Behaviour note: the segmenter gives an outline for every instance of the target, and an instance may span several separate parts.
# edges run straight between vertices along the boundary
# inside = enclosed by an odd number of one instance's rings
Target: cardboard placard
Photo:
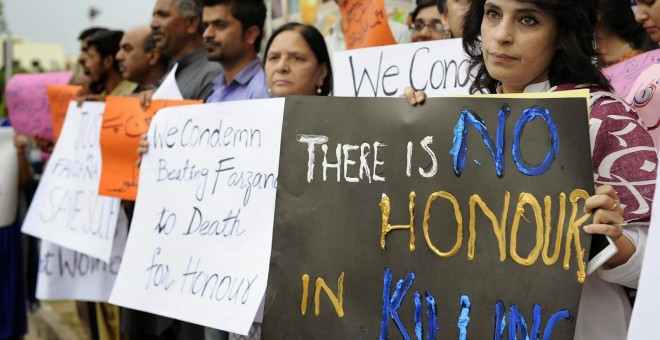
[[[148,135],[150,150],[143,158],[140,170],[140,187],[124,258],[110,301],[121,306],[141,310],[236,333],[247,334],[265,293],[274,213],[279,149],[284,98],[171,107],[159,111],[151,123]]]
[[[47,91],[48,99],[52,122],[53,130],[53,140],[56,142],[59,136],[70,101],[75,100],[77,94],[80,90],[82,86],[64,85],[47,85]]]
[[[582,212],[584,199],[594,190],[585,95],[579,98],[557,99],[519,99],[476,96],[464,98],[432,98],[414,108],[401,99],[287,97],[283,128],[274,234],[262,337],[266,339],[323,339],[329,334],[336,338],[491,338],[495,334],[535,338],[549,333],[552,339],[572,339],[579,301],[590,239],[579,228],[589,218]]]
[[[469,88],[472,83],[468,73],[468,59],[462,50],[462,39],[439,40],[335,52],[332,59],[333,65],[333,96],[352,97],[395,97],[401,94],[406,87],[410,87],[416,91],[424,91],[430,96],[460,95],[469,93]]]
[[[118,215],[120,199],[99,196],[98,187],[101,165],[99,138],[105,103],[93,102],[86,102],[79,108],[75,102],[71,102],[64,123],[61,134],[39,184],[22,226],[22,232],[57,244],[90,256],[98,258],[106,262],[110,260]]]
[[[339,7],[342,17],[342,29],[345,39],[346,49],[352,49],[397,44],[389,26],[384,0],[346,0],[339,3]]]
[[[202,103],[198,100],[152,100],[149,107],[143,110],[137,97],[111,97],[106,98],[106,104],[100,137],[102,161],[102,167],[99,188],[99,194],[134,201],[137,194],[139,175],[139,170],[136,163],[138,159],[137,150],[141,135],[146,133],[152,118],[159,109],[167,107]]]
[[[43,73],[29,74],[17,74],[12,77],[8,83],[5,91],[8,114],[14,128],[18,133],[33,136],[39,136],[47,139],[52,140],[53,136],[53,129],[47,94],[47,86],[51,84],[66,84],[72,76],[72,72],[68,71],[64,72]]]

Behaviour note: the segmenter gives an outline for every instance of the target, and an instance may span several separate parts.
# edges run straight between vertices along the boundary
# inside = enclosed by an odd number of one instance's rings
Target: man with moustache
[[[208,61],[201,34],[202,30],[201,14],[202,9],[197,0],[157,0],[154,7],[151,25],[153,36],[161,53],[170,59],[172,64],[177,64],[175,77],[177,85],[184,99],[205,99],[211,92],[211,81],[221,70],[220,64]]]
[[[115,56],[119,48],[119,43],[123,35],[123,31],[103,31],[95,34],[88,39],[87,44],[87,52],[83,67],[86,75],[89,76],[91,83],[98,84],[100,90],[102,91],[100,95],[92,95],[79,96],[79,101],[90,100],[103,100],[106,95],[125,95],[133,93],[137,86],[135,83],[123,80],[119,72],[118,63]]]
[[[209,60],[219,62],[224,70],[212,80],[213,93],[206,99],[207,103],[237,100],[243,100],[269,97],[265,76],[260,61],[256,56],[260,48],[266,14],[266,7],[263,0],[202,0],[203,6],[202,20],[205,27],[203,38],[206,45]]]
[[[156,42],[149,26],[139,26],[126,31],[120,42],[119,49],[116,55],[116,59],[119,64],[119,70],[123,79],[129,80],[138,84],[137,92],[155,88],[166,73],[169,61],[160,52],[156,47]]]

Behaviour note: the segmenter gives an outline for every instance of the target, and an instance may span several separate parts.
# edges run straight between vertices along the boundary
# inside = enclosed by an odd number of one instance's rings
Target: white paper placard
[[[417,91],[424,91],[429,96],[456,95],[468,94],[471,83],[467,73],[468,60],[462,49],[462,39],[441,40],[384,46],[335,52],[332,59],[334,96],[355,97],[389,97],[401,95],[406,87],[410,87]]]
[[[109,263],[105,263],[98,259],[68,249],[46,241],[42,242],[41,246],[36,297],[41,300],[63,300],[68,299],[72,300],[98,302],[107,302],[116,278],[122,259],[128,231],[128,221],[125,213],[120,210],[112,253]]]
[[[16,217],[18,194],[18,161],[17,152],[13,140],[14,132],[11,127],[0,127],[0,163],[2,166],[2,171],[0,171],[0,227],[5,227],[11,225],[14,221]]]
[[[24,233],[49,241],[70,249],[109,262],[117,222],[120,199],[97,195],[101,168],[99,137],[105,103],[85,102],[82,107],[77,107],[75,102],[71,102],[57,143],[42,177],[22,227]]]
[[[121,306],[141,310],[239,334],[247,334],[265,292],[270,258],[284,98],[172,107],[160,110],[153,120],[148,133],[149,151],[142,159],[138,196],[124,258],[110,301]]]

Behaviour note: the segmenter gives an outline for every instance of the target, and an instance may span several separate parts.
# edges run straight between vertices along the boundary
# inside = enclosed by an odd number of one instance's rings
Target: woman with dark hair
[[[656,46],[642,26],[637,23],[629,1],[627,0],[599,0],[599,18],[596,32],[597,44],[599,54],[599,66],[604,67],[613,65],[658,47]]]
[[[274,97],[281,97],[289,95],[317,95],[328,96],[332,90],[332,72],[329,54],[323,37],[319,31],[313,26],[292,22],[279,27],[271,36],[266,45],[263,64],[266,75],[266,79],[269,90]]]
[[[609,236],[619,250],[605,265],[587,277],[583,288],[576,328],[575,339],[625,339],[632,308],[622,286],[636,288],[644,253],[658,161],[652,140],[644,127],[640,125],[638,116],[627,104],[609,92],[611,86],[594,62],[597,55],[594,42],[594,35],[597,19],[597,0],[472,0],[466,17],[463,35],[463,46],[470,59],[471,72],[476,78],[471,88],[471,93],[513,93],[558,91],[582,88],[591,89],[590,131],[594,180],[597,186],[595,195],[585,201],[585,211],[592,213],[593,223],[583,227],[584,232]],[[405,96],[410,103],[423,102],[425,94],[406,89]],[[621,225],[627,221],[625,231]]]

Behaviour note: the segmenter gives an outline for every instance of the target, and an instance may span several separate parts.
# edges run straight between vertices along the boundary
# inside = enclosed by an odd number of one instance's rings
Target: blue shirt
[[[213,91],[206,100],[206,103],[211,103],[227,101],[270,98],[264,72],[261,66],[259,59],[255,58],[240,71],[229,84],[225,84],[225,74],[224,70],[216,77],[212,81],[212,85]]]

